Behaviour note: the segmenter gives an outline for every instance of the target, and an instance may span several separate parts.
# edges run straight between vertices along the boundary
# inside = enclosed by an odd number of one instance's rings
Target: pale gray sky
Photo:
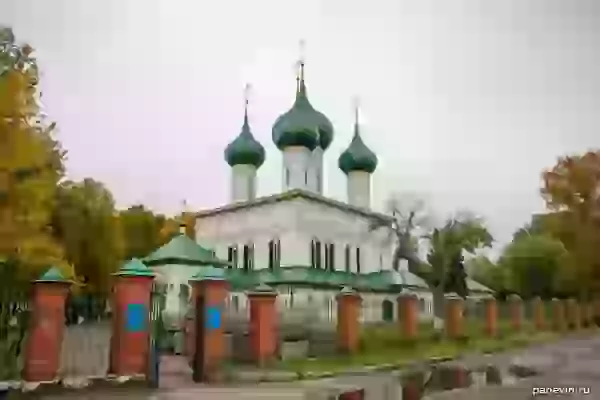
[[[259,172],[259,194],[279,191],[281,156],[271,141],[271,126],[278,115],[290,108],[294,93],[294,68],[300,39],[306,40],[307,82],[311,103],[331,119],[337,131],[332,145],[325,155],[327,195],[345,198],[344,176],[337,168],[337,157],[350,141],[352,117],[352,96],[359,95],[365,116],[364,139],[378,155],[381,163],[374,177],[374,200],[379,208],[391,191],[420,192],[440,214],[466,207],[486,217],[493,233],[501,244],[534,213],[544,207],[539,196],[540,172],[554,163],[558,155],[600,146],[600,75],[597,67],[600,44],[600,0],[309,0],[297,1],[273,0],[0,0],[0,24],[12,25],[19,39],[30,42],[38,51],[47,113],[60,124],[60,140],[69,152],[68,165],[70,178],[93,177],[106,183],[122,207],[138,201],[165,213],[177,212],[184,197],[195,210],[226,204],[229,194],[229,170],[221,151],[238,133],[242,124],[244,82],[253,84],[250,115],[253,132],[267,149],[267,161]]]

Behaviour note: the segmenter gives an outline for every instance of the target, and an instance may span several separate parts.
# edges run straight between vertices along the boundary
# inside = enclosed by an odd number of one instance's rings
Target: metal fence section
[[[112,332],[111,319],[111,312],[107,298],[102,295],[82,294],[78,295],[70,294],[67,299],[65,306],[65,329],[61,349],[59,376],[63,379],[100,378],[107,376],[109,367],[110,345]]]

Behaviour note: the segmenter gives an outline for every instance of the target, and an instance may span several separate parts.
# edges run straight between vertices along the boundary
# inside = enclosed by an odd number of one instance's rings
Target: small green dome
[[[275,122],[272,129],[272,138],[277,147],[281,150],[290,146],[303,146],[313,151],[318,145],[326,151],[333,139],[333,126],[326,116],[313,108],[308,99],[306,91],[306,87],[302,71],[295,101],[291,109],[279,117]]]
[[[265,148],[256,140],[251,132],[248,121],[247,109],[244,116],[244,121],[241,132],[226,148],[224,152],[224,156],[227,163],[231,166],[245,164],[254,166],[258,168],[265,162]]]
[[[358,121],[356,121],[354,128],[354,135],[349,146],[340,156],[338,160],[339,168],[346,174],[352,171],[362,171],[370,173],[373,173],[376,169],[378,162],[377,156],[365,145],[360,135]]]

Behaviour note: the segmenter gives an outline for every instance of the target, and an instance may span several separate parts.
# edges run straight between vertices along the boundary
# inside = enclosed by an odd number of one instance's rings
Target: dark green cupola
[[[258,168],[265,162],[265,149],[254,137],[250,129],[248,118],[248,101],[246,98],[246,102],[244,116],[244,120],[241,132],[226,148],[224,152],[224,156],[227,163],[231,166],[244,164],[247,165],[252,165]]]
[[[284,149],[291,146],[302,146],[312,150],[319,146],[325,150],[329,147],[333,139],[333,126],[326,116],[313,108],[308,99],[304,76],[304,63],[300,62],[300,71],[297,84],[296,98],[292,108],[278,118],[275,122],[272,129],[272,135],[273,141],[280,150]]]
[[[364,143],[360,134],[358,118],[358,108],[356,108],[355,115],[354,134],[351,142],[349,146],[340,156],[338,160],[339,168],[346,174],[347,174],[353,171],[363,171],[372,174],[376,169],[378,162],[377,156]]]

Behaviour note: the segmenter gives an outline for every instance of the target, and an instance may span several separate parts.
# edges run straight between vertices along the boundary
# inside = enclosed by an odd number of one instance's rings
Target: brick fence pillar
[[[402,337],[406,339],[415,339],[418,334],[418,297],[412,292],[407,291],[400,294],[397,299],[400,317],[399,322]]]
[[[194,332],[195,339],[193,349],[194,354],[193,363],[193,381],[198,382],[208,382],[219,380],[222,370],[222,366],[227,354],[225,331],[223,320],[224,303],[228,293],[228,284],[222,269],[210,266],[204,266],[199,273],[190,280],[192,287],[192,296],[195,312],[194,321],[195,325]]]
[[[545,329],[546,325],[545,305],[540,297],[536,297],[531,300],[531,303],[533,311],[534,326],[537,331],[541,331]]]
[[[340,352],[348,354],[353,354],[358,351],[360,340],[360,332],[361,328],[360,319],[361,305],[362,299],[360,295],[349,287],[344,287],[337,296],[337,341]]]
[[[260,366],[264,366],[275,359],[278,339],[276,330],[277,326],[277,311],[276,306],[277,292],[267,285],[260,285],[252,291],[247,293],[250,309],[250,345],[254,361]]]
[[[521,331],[523,323],[523,302],[520,296],[513,294],[508,297],[509,303],[509,308],[511,328],[515,333]]]
[[[445,295],[445,331],[448,338],[455,339],[463,335],[464,326],[464,299],[455,293],[449,293]]]
[[[483,299],[484,305],[484,316],[485,320],[484,329],[484,333],[489,337],[496,337],[498,330],[498,306],[496,298],[491,295]]]
[[[70,282],[65,279],[58,268],[52,267],[38,280],[34,281],[33,296],[32,300],[33,312],[26,349],[23,378],[27,382],[50,382],[55,380],[60,366],[60,357],[65,325],[65,303],[70,287]]]
[[[154,274],[147,266],[137,259],[133,259],[127,263],[114,275],[113,292],[113,314],[110,356],[110,368],[112,373],[118,376],[146,375],[149,369],[149,365],[150,317],[151,296]]]

